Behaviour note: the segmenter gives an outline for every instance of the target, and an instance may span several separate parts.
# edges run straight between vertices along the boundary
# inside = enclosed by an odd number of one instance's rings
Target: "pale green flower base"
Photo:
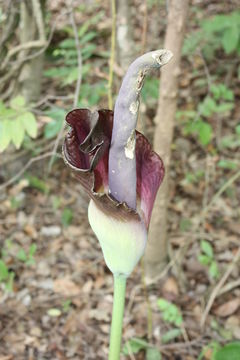
[[[112,316],[111,333],[110,337],[110,341],[109,360],[119,360],[120,358],[121,345],[122,335],[122,328],[124,309],[125,303],[126,277],[122,275],[114,275],[114,296]]]

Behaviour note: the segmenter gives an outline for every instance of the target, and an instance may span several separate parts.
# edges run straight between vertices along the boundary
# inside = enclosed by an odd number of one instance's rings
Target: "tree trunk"
[[[158,108],[155,120],[156,126],[154,141],[154,146],[155,150],[163,159],[165,166],[165,177],[157,196],[150,226],[149,237],[145,258],[146,270],[146,275],[148,279],[156,277],[166,264],[167,256],[167,213],[169,186],[169,168],[175,116],[177,103],[178,81],[178,77],[180,70],[181,51],[183,42],[189,2],[188,0],[168,0],[168,21],[164,47],[173,52],[173,58],[167,66],[163,68],[161,72],[160,93]]]
[[[121,67],[125,72],[131,63],[134,59],[135,55],[135,45],[133,39],[133,30],[131,20],[131,7],[130,0],[117,0],[117,24],[116,31],[118,59]]]
[[[44,53],[26,62],[23,66],[19,75],[17,92],[23,95],[27,103],[33,102],[38,100],[40,95],[41,90],[42,70],[43,69]],[[45,40],[45,35],[43,31],[39,30],[39,21],[43,23],[43,13],[40,1],[34,0],[38,7],[34,9],[30,1],[22,1],[20,5],[20,40],[21,44],[22,44],[39,39],[43,41]],[[23,50],[20,54],[19,58],[21,59],[29,55],[29,50]],[[34,50],[39,51],[40,49]]]

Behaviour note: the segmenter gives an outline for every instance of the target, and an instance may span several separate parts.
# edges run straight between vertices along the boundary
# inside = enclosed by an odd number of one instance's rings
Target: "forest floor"
[[[1,188],[15,174],[16,160],[11,156],[12,164],[5,161],[0,187],[0,240],[2,257],[8,268],[7,285],[12,291],[7,291],[4,285],[0,285],[0,360],[52,360],[107,359],[113,295],[113,279],[104,262],[100,247],[88,223],[87,215],[88,199],[61,159],[54,162],[51,172],[47,173],[49,159],[43,159],[27,169],[28,175],[18,179],[8,186]],[[142,279],[142,266],[138,265],[128,280],[123,330],[123,344],[134,338],[141,339],[160,350],[163,360],[197,360],[202,350],[206,350],[203,359],[210,360],[216,343],[223,344],[230,340],[240,340],[240,270],[239,266],[240,252],[240,176],[236,177],[236,167],[228,169],[216,166],[223,156],[240,164],[236,149],[218,150],[217,139],[206,147],[199,144],[194,137],[184,137],[179,121],[176,125],[172,154],[170,203],[169,208],[169,263],[155,281],[144,286]],[[207,93],[208,73],[214,74],[220,60],[217,56],[208,66],[199,56],[191,60],[184,58],[180,79],[179,110],[192,110]],[[179,326],[166,320],[158,305],[159,298],[164,298],[177,306],[184,320]],[[221,132],[222,137],[232,132],[233,127],[239,124],[240,107],[236,99],[230,120],[223,118]],[[222,73],[222,82],[228,82],[237,100],[240,96],[235,64]],[[153,115],[155,110],[147,109],[144,115],[147,131],[151,135],[154,131]],[[129,346],[124,348],[129,355],[122,355],[122,359],[145,359],[145,349],[134,354],[129,350]],[[202,11],[211,15],[220,10],[207,5]],[[209,255],[208,265],[203,265],[199,260],[200,255]],[[148,339],[149,309],[152,316],[151,338]],[[200,88],[197,84],[199,78],[205,79],[205,85]],[[187,31],[191,31],[195,26],[192,20]],[[3,173],[12,173],[7,179]],[[228,186],[225,191],[224,184],[228,181]],[[169,338],[161,341],[167,333]],[[54,89],[54,83],[51,83],[50,89]],[[212,118],[213,127],[217,124]],[[14,280],[10,275],[14,272]]]

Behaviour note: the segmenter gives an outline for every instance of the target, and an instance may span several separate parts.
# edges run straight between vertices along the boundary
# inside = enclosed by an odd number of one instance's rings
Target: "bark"
[[[131,19],[131,7],[130,0],[117,0],[117,27],[116,31],[118,59],[121,67],[125,72],[130,64],[134,60],[135,54],[135,46],[133,38],[133,29]]]
[[[30,103],[38,100],[40,95],[41,89],[42,71],[43,67],[44,55],[43,53],[38,56],[26,62],[23,66],[20,73],[18,81],[18,87],[17,91],[24,96],[27,103]],[[30,1],[22,1],[20,11],[20,40],[21,44],[22,44],[39,39],[45,41],[45,35],[42,28],[38,25],[42,22],[43,13],[38,1],[35,2],[39,5],[37,9],[34,9]],[[25,50],[20,53],[19,60],[29,55],[29,51]]]
[[[160,93],[157,114],[155,119],[156,125],[154,144],[155,151],[162,157],[165,165],[165,178],[161,186],[156,199],[151,221],[147,248],[145,257],[146,273],[147,278],[151,279],[157,276],[166,264],[167,256],[167,213],[169,189],[169,168],[171,153],[171,147],[173,136],[173,130],[177,103],[178,81],[178,77],[180,70],[181,51],[183,42],[189,2],[188,0],[168,0],[168,20],[164,48],[173,52],[173,58],[167,66],[162,69],[160,85]]]

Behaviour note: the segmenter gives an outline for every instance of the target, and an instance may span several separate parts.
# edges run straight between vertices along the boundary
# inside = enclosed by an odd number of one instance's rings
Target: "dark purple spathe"
[[[127,221],[133,218],[144,223],[146,228],[148,228],[152,210],[157,191],[162,181],[164,174],[164,170],[163,163],[159,156],[153,151],[147,139],[140,133],[136,131],[136,180],[137,206],[134,210],[126,204],[116,201],[109,193],[109,152],[112,136],[113,116],[113,112],[108,110],[102,110],[92,113],[87,109],[76,109],[67,114],[66,121],[71,127],[65,139],[63,149],[64,161],[69,165],[76,175],[79,181],[101,210],[105,212],[110,216],[117,218],[121,221]]]

